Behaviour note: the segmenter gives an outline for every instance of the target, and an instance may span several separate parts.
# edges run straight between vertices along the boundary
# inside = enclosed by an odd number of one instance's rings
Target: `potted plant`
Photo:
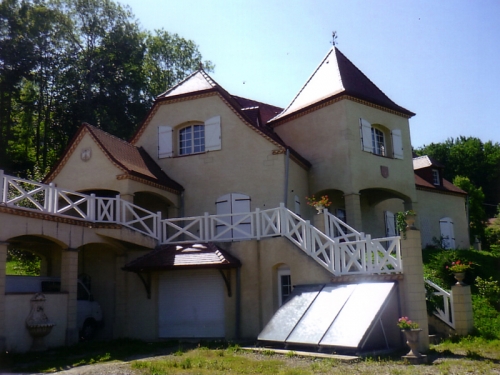
[[[402,232],[403,238],[407,239],[406,238],[406,231],[408,228],[413,229],[415,228],[415,219],[416,215],[415,211],[414,211],[410,209],[402,212],[398,212],[396,215],[396,226],[400,235]]]
[[[319,200],[316,199],[314,195],[310,196],[312,197],[306,197],[307,203],[309,205],[314,207],[318,212],[318,214],[321,214],[325,208],[329,207],[332,204],[327,195],[323,195]]]
[[[463,282],[465,275],[466,271],[472,268],[472,262],[470,262],[466,263],[460,260],[455,260],[450,266],[446,266],[447,269],[454,274],[454,276],[457,281],[456,285],[465,285]]]
[[[406,356],[417,357],[421,357],[421,354],[418,352],[419,334],[423,330],[419,328],[419,324],[410,320],[408,317],[404,316],[400,318],[399,317],[397,325],[405,335],[407,341],[406,342],[410,349]]]

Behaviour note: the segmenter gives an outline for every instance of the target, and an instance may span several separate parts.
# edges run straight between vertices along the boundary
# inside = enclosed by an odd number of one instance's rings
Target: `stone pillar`
[[[350,194],[345,194],[344,196],[346,212],[347,220],[347,224],[357,230],[361,232],[362,230],[362,219],[360,197],[360,193],[352,193]]]
[[[317,229],[322,232],[326,234],[325,228],[325,224],[326,218],[325,213],[320,213],[322,214],[315,214],[313,217],[313,219],[311,224]]]
[[[67,317],[66,340],[66,345],[72,345],[77,343],[79,339],[79,331],[77,325],[77,294],[78,272],[78,250],[76,249],[69,248],[62,251],[61,274],[61,291],[68,293]]]
[[[6,298],[5,294],[6,274],[6,266],[7,250],[8,242],[0,242],[0,355],[5,352],[6,348],[6,341],[5,310]]]
[[[126,255],[117,255],[115,259],[115,278],[116,288],[115,317],[113,321],[113,338],[123,337],[127,336],[127,317],[128,313],[127,304],[126,284],[127,272],[123,271],[122,268],[126,263]]]
[[[403,264],[404,279],[400,282],[400,295],[402,310],[402,315],[408,317],[413,321],[417,322],[422,330],[420,336],[419,351],[425,352],[429,349],[428,326],[428,319],[426,305],[422,254],[420,230],[412,229],[407,228],[406,239],[401,239],[401,249]]]
[[[471,293],[470,286],[466,285],[454,284],[451,289],[451,292],[453,300],[453,307],[455,330],[456,334],[462,336],[467,335],[472,332],[473,328],[473,314]]]

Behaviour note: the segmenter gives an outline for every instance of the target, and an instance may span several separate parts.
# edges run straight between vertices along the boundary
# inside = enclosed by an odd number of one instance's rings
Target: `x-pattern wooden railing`
[[[117,223],[156,239],[161,243],[220,242],[263,238],[283,235],[334,275],[385,273],[399,273],[403,272],[399,237],[376,239],[359,232],[325,211],[325,234],[305,220],[289,210],[282,204],[277,208],[244,213],[220,215],[210,215],[206,213],[202,216],[165,219],[161,220],[161,212],[154,213],[122,199],[119,195],[115,197],[99,197],[71,191],[40,183],[5,175],[0,170],[0,202],[9,206],[94,222],[109,223]]]

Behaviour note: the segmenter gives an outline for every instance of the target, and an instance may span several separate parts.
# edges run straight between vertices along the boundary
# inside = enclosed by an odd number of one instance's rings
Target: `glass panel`
[[[277,312],[259,335],[257,340],[280,342],[284,342],[302,316],[307,310],[316,297],[323,286],[324,285],[311,285],[307,286],[296,286],[289,299]]]

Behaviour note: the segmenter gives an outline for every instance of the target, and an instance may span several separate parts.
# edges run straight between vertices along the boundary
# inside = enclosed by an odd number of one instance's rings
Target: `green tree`
[[[145,116],[154,98],[198,68],[202,57],[195,43],[163,30],[156,30],[154,34],[140,30],[130,9],[110,0],[5,0],[0,3],[0,168],[12,174],[26,175],[27,170],[44,170],[55,162],[82,122],[89,122],[121,138],[128,138]],[[204,61],[205,70],[211,71],[214,65],[209,61]]]
[[[457,176],[464,176],[468,177],[471,183],[477,187],[481,187],[484,193],[487,212],[491,217],[494,213],[494,207],[499,203],[498,200],[500,196],[500,144],[489,141],[484,144],[479,138],[461,136],[455,139],[451,138],[442,143],[432,143],[416,150],[417,155],[428,155],[441,163],[445,166],[444,177],[451,181]]]
[[[484,194],[481,187],[475,187],[468,177],[456,176],[453,180],[453,184],[467,192],[468,208],[468,215],[470,230],[470,237],[471,242],[472,244],[476,237],[484,241],[486,214],[484,208]]]
[[[146,73],[146,90],[147,96],[151,101],[156,97],[198,69],[202,63],[204,70],[208,72],[213,71],[214,67],[213,63],[209,61],[202,62],[202,57],[197,45],[193,41],[185,39],[176,34],[172,34],[162,29],[154,31],[154,34],[147,33],[145,38],[146,48],[146,53],[144,63],[144,70]]]

